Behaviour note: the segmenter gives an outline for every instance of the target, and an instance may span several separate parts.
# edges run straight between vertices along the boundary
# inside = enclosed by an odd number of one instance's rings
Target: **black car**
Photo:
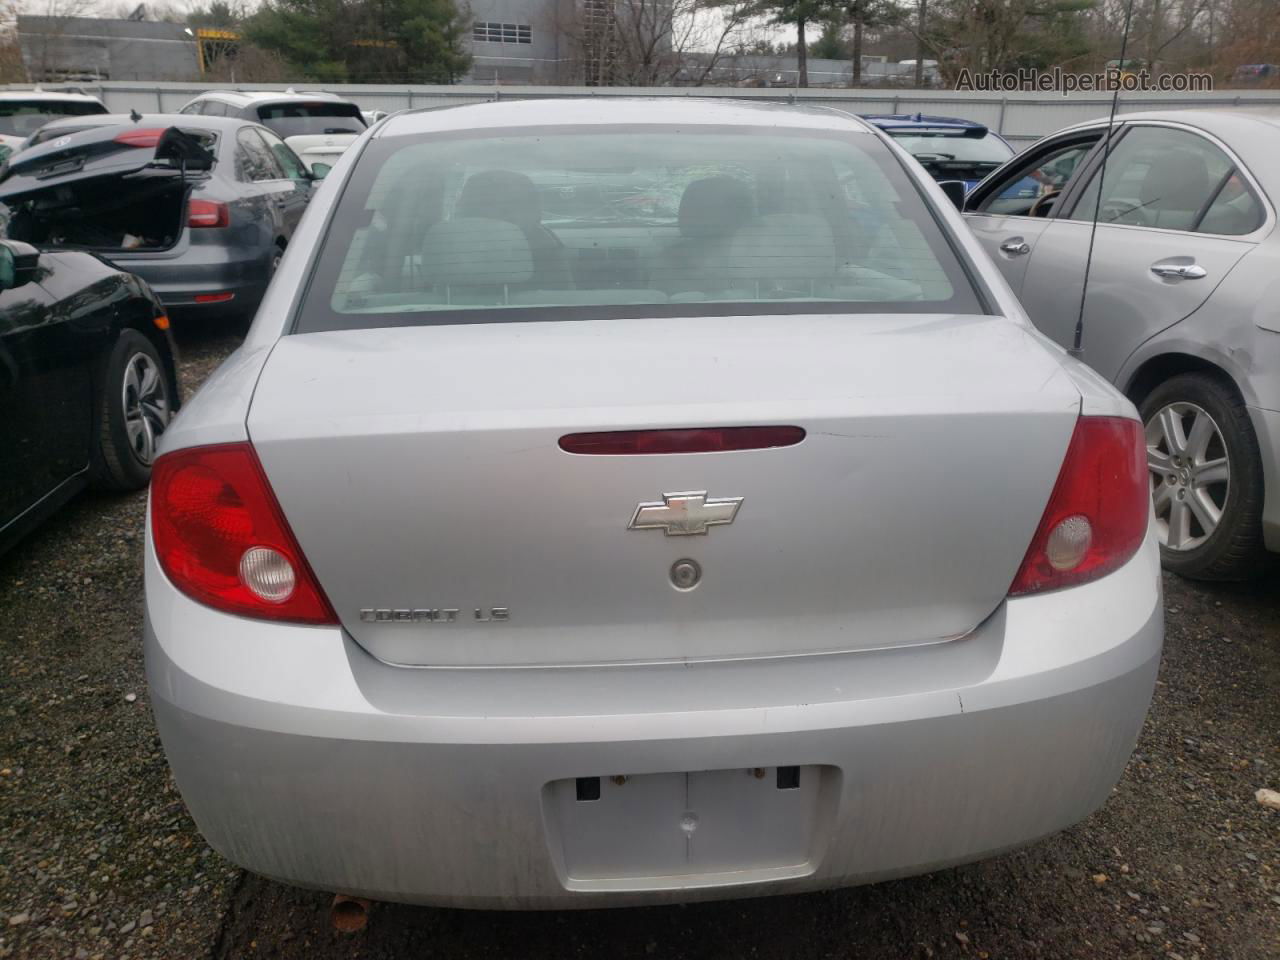
[[[0,169],[0,199],[12,212],[7,236],[46,248],[90,250],[146,280],[178,320],[191,316],[240,318],[252,315],[311,197],[314,179],[290,147],[265,126],[241,119],[190,116],[133,114],[66,119],[45,126]]]
[[[42,252],[22,242],[0,239],[0,553],[9,548],[31,528],[88,485],[110,490],[134,490],[146,486],[159,439],[179,404],[174,355],[163,306],[143,281],[87,253]]]

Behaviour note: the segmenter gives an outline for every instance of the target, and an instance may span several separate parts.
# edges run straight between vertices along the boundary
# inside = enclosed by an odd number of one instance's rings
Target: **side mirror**
[[[950,200],[957,210],[963,211],[966,192],[966,186],[963,181],[955,180],[950,180],[946,181],[940,181],[939,185]]]
[[[40,253],[36,248],[24,243],[6,239],[0,241],[0,290],[8,290],[21,287],[33,281],[37,276]]]
[[[314,162],[311,167],[311,171],[312,179],[318,181],[325,178],[332,168],[330,164],[319,162]]]

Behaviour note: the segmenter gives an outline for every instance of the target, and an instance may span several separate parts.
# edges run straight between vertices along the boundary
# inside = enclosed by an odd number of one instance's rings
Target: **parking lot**
[[[1258,958],[1280,956],[1280,813],[1263,808],[1253,796],[1260,787],[1280,788],[1280,573],[1251,584],[1207,586],[1165,576],[1167,637],[1159,685],[1138,749],[1105,809],[1056,837],[996,859],[942,873],[826,894],[629,911],[493,914],[378,905],[365,932],[343,936],[329,929],[326,893],[292,889],[244,874],[207,848],[187,814],[171,778],[151,718],[143,673],[141,557],[145,496],[83,496],[0,560],[0,627],[5,638],[0,684],[0,958],[414,957],[1081,957]],[[181,334],[183,388],[188,396],[237,342],[227,333],[206,330]]]

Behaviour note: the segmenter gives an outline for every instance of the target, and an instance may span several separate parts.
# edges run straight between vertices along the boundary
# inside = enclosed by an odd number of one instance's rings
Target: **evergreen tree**
[[[455,81],[471,63],[462,40],[468,23],[451,0],[269,0],[243,24],[246,39],[257,47],[278,53],[302,78],[323,82],[404,82],[447,83]]]

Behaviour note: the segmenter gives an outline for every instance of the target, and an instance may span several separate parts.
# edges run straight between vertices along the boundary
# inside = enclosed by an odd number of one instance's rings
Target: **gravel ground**
[[[968,867],[881,885],[823,894],[670,908],[575,913],[493,914],[377,905],[364,933],[339,936],[327,926],[328,897],[247,876],[212,852],[197,834],[169,775],[148,708],[142,665],[140,548],[145,497],[83,496],[0,561],[0,958],[390,958],[740,957],[981,958],[1280,958],[1280,813],[1263,809],[1253,797],[1259,787],[1280,788],[1280,573],[1248,586],[1205,586],[1166,577],[1168,632],[1159,686],[1139,747],[1107,806],[1083,823],[1031,848]],[[187,395],[234,346],[235,338],[206,333],[183,338],[182,374]]]

